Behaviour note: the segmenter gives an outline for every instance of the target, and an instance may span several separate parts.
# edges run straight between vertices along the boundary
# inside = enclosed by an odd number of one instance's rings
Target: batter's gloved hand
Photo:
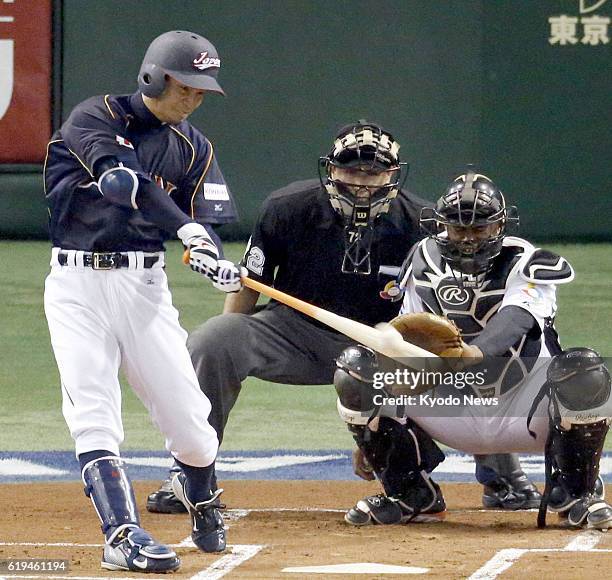
[[[230,261],[224,260],[219,260],[217,273],[211,278],[213,282],[214,287],[224,292],[228,293],[239,292],[243,286],[241,276],[246,275],[243,268],[240,268]]]
[[[226,293],[237,292],[242,288],[241,273],[240,269],[231,262],[226,260],[219,260],[219,251],[203,226],[196,223],[190,223],[181,227],[177,232],[179,237],[187,247],[183,260],[193,270],[200,273],[212,281],[214,287]]]

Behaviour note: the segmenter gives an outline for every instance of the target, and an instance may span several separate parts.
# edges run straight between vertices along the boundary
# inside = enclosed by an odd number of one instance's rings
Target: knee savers
[[[139,514],[133,489],[127,474],[125,465],[122,459],[116,456],[108,456],[99,458],[85,465],[82,471],[82,479],[85,486],[85,494],[90,498],[101,521],[103,533],[111,532],[115,528],[129,524],[139,525]]]
[[[562,428],[569,429],[573,425],[582,425],[594,423],[604,420],[610,420],[612,413],[610,397],[611,389],[611,381],[609,372],[605,365],[603,358],[596,352],[587,348],[574,348],[567,350],[553,358],[547,372],[547,382],[550,386],[551,402],[551,415]]]

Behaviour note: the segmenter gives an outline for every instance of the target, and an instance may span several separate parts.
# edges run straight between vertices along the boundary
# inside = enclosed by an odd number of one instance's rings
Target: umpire
[[[399,144],[390,133],[377,124],[361,120],[342,128],[336,136],[328,156],[320,158],[319,178],[295,182],[269,195],[263,205],[242,261],[251,277],[291,295],[348,318],[370,325],[389,320],[397,314],[397,304],[380,297],[381,283],[378,276],[380,266],[401,264],[411,247],[422,238],[418,227],[421,208],[428,203],[401,187],[408,171],[399,158]],[[274,300],[270,300],[263,308],[255,308],[260,293],[244,286],[241,291],[226,298],[224,313],[208,320],[191,334],[188,345],[201,388],[211,401],[212,409],[209,419],[221,442],[227,420],[240,392],[242,381],[250,376],[281,384],[312,385],[332,384],[337,358],[344,348],[355,343],[351,339]],[[155,512],[173,512],[182,510],[165,481],[161,489],[148,497],[147,508]]]

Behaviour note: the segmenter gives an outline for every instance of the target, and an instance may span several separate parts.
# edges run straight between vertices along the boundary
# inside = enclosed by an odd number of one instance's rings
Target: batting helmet
[[[147,50],[142,63],[138,77],[139,90],[145,95],[152,98],[159,97],[164,91],[166,84],[166,75],[189,87],[225,94],[217,80],[217,76],[220,66],[220,61],[217,51],[212,43],[202,36],[191,32],[178,30],[164,33],[153,40]]]

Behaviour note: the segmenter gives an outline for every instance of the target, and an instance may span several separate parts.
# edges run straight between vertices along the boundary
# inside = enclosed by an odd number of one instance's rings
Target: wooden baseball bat
[[[374,327],[340,316],[285,293],[248,277],[242,277],[242,281],[245,286],[276,300],[317,320],[351,338],[359,343],[401,363],[408,364],[410,358],[438,358],[436,355],[418,346],[405,341],[399,332],[389,325],[385,324]],[[185,264],[189,264],[189,254],[186,249],[182,259]]]
[[[317,320],[362,344],[386,356],[404,364],[410,363],[406,359],[415,358],[438,357],[430,352],[404,340],[399,332],[387,324],[371,327],[365,324],[343,317],[299,299],[248,277],[243,277],[242,281],[245,286],[291,307]]]

